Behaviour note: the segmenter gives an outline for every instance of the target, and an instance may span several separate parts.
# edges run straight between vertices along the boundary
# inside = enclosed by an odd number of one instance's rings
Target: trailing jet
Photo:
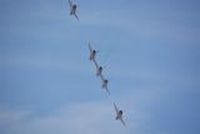
[[[73,3],[73,1],[72,0],[68,0],[68,1],[70,8],[70,15],[74,15],[79,22],[79,17],[78,17],[76,12],[77,10],[77,4]]]
[[[98,63],[97,63],[95,58],[96,58],[97,51],[91,47],[90,42],[88,45],[90,53],[89,60],[93,61],[98,72],[99,67]]]
[[[102,79],[103,84],[102,82],[102,88],[104,88],[108,94],[109,96],[110,94],[110,92],[107,85],[108,85],[108,80],[106,79]]]
[[[99,66],[97,70],[96,76],[97,75],[98,76],[102,75],[103,67],[101,66]]]
[[[90,56],[89,59],[91,60],[95,60],[96,55],[97,51],[91,47],[90,43],[88,43],[88,47],[90,52]]]
[[[116,115],[115,119],[118,120],[120,120],[123,125],[126,126],[125,122],[124,121],[122,115],[123,117],[123,111],[118,109],[118,108],[115,103],[113,103],[115,111],[116,111]]]

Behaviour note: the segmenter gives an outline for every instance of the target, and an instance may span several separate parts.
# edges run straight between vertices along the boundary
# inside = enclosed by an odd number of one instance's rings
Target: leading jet
[[[76,12],[77,12],[77,6],[78,8],[77,4],[75,4],[72,0],[68,0],[68,1],[70,8],[70,15],[74,15],[79,22],[79,18]]]

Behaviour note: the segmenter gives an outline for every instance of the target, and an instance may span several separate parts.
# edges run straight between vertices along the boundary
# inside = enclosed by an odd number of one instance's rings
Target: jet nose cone
[[[121,111],[120,109],[119,114],[122,115],[123,113],[122,109]]]
[[[76,9],[77,7],[77,5],[73,5],[73,8]]]

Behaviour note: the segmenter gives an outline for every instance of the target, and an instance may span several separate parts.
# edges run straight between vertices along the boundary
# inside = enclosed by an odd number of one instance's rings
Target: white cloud
[[[199,33],[200,35],[200,31],[191,27],[183,25],[183,24],[176,21],[173,21],[174,17],[175,16],[168,16],[170,15],[165,16],[165,17],[160,14],[149,16],[149,14],[139,13],[134,13],[130,14],[122,10],[111,11],[109,10],[107,11],[98,11],[90,13],[89,15],[86,13],[81,14],[82,18],[83,18],[81,22],[85,25],[96,26],[104,26],[117,29],[121,31],[122,30],[126,30],[127,35],[129,34],[130,36],[136,34],[144,38],[150,39],[154,38],[159,39],[168,39],[185,42],[186,41],[199,41],[198,38]],[[176,18],[181,19],[185,17],[186,18],[187,18],[184,13],[178,13],[180,14],[176,14]]]
[[[10,127],[14,125],[17,125],[19,121],[23,122],[24,121],[30,117],[31,114],[32,116],[32,112],[31,111],[25,110],[15,112],[15,111],[8,110],[8,108],[4,107],[1,106],[0,109],[0,127]]]
[[[116,134],[130,134],[134,133],[141,134],[151,131],[158,132],[151,129],[151,125],[147,125],[152,121],[151,113],[149,113],[149,109],[156,103],[154,102],[159,102],[162,96],[161,90],[157,89],[139,89],[135,92],[129,92],[129,94],[117,96],[116,98],[111,98],[107,100],[103,101],[82,102],[76,103],[69,103],[69,105],[63,106],[56,110],[52,112],[48,113],[44,115],[38,115],[37,111],[26,111],[28,110],[15,111],[4,109],[0,110],[0,127],[4,130],[2,134],[36,134],[34,133],[41,134],[47,133],[50,134],[64,134],[68,133],[79,134],[85,133],[90,134],[115,133]],[[115,100],[117,104],[125,113],[124,117],[128,127],[124,128],[120,122],[115,120],[115,112],[113,108],[112,101]]]
[[[63,57],[65,58],[60,59],[52,57],[46,57],[42,55],[41,57],[39,56],[31,56],[33,55],[24,56],[24,54],[21,55],[23,56],[16,55],[18,56],[9,56],[1,61],[0,60],[0,65],[4,67],[9,67],[30,68],[43,70],[60,71],[68,73],[68,72],[72,72],[76,73],[81,74],[85,73],[84,67],[85,67],[83,63],[84,62],[86,61],[87,63],[87,59],[84,61],[83,62],[78,60],[71,60],[70,58]],[[78,66],[81,64],[82,64],[82,67]]]
[[[120,123],[115,121],[112,107],[108,104],[104,102],[99,102],[95,103],[88,103],[76,104],[64,107],[56,111],[52,114],[48,116],[38,117],[33,118],[28,120],[26,115],[25,114],[21,114],[21,112],[14,112],[4,111],[4,113],[1,112],[0,118],[7,118],[4,120],[0,120],[0,124],[5,127],[4,128],[6,134],[12,134],[10,133],[21,134],[36,134],[34,133],[41,134],[45,133],[52,134],[57,134],[55,133],[64,134],[68,133],[79,134],[83,133],[92,134],[98,134],[106,132],[107,133],[127,133],[127,131]],[[7,124],[5,120],[11,120],[9,125]],[[15,120],[14,122],[12,121]]]

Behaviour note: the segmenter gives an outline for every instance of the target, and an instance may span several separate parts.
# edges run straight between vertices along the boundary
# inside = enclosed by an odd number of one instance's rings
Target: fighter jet
[[[97,51],[94,49],[92,49],[91,44],[90,46],[90,42],[88,45],[90,53],[89,60],[93,61],[98,72],[99,67],[98,63],[97,63],[95,58],[96,58]]]
[[[103,83],[102,84],[102,88],[104,88],[108,94],[109,96],[110,94],[110,92],[107,86],[108,82],[108,80],[107,79],[103,79],[101,78]]]
[[[90,43],[88,43],[88,47],[90,52],[90,56],[89,59],[91,60],[95,60],[96,54],[97,53],[96,50],[91,47]]]
[[[123,117],[123,111],[118,109],[118,108],[115,103],[113,103],[115,111],[116,111],[116,115],[115,119],[118,120],[120,120],[123,125],[126,126],[125,122],[124,121],[122,115]]]
[[[68,1],[70,8],[70,15],[74,15],[79,22],[79,18],[76,13],[77,11],[77,4],[73,3],[73,1],[69,0]]]
[[[97,75],[98,76],[102,75],[103,67],[101,66],[99,66],[97,70],[96,76]]]

